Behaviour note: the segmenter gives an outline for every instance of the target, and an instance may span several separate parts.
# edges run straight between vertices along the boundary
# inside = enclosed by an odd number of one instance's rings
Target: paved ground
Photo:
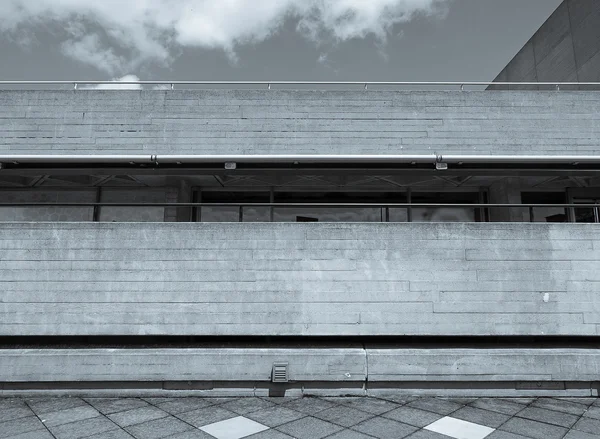
[[[401,396],[380,398],[327,398],[323,397],[287,398],[25,398],[0,399],[0,438],[23,439],[72,439],[76,438],[113,439],[129,438],[146,439],[168,438],[173,439],[211,438],[228,439],[250,438],[255,439],[363,439],[374,438],[446,439],[450,437],[464,439],[600,439],[600,399],[590,398],[423,398]]]

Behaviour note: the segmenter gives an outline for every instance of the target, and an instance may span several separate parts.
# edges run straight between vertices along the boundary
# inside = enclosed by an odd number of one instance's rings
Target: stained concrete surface
[[[60,439],[75,438],[172,438],[213,438],[207,431],[216,431],[205,426],[220,423],[227,431],[228,420],[240,436],[257,439],[324,438],[388,438],[439,439],[454,437],[434,432],[429,426],[443,418],[451,422],[466,421],[467,427],[474,426],[472,431],[488,431],[487,439],[523,439],[527,438],[560,439],[596,439],[600,431],[600,398],[425,398],[390,394],[382,398],[344,397],[270,398],[266,397],[232,398],[189,397],[185,398],[152,397],[136,398],[58,397],[0,398],[0,438]],[[268,428],[256,434],[243,436],[243,422],[255,426],[260,424]]]

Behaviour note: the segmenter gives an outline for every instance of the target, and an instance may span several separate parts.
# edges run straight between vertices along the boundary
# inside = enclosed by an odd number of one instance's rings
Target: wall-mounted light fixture
[[[441,162],[437,162],[436,165],[436,170],[447,170],[448,168],[448,164],[446,163]]]
[[[225,162],[224,167],[227,170],[235,170],[237,166],[236,162]]]

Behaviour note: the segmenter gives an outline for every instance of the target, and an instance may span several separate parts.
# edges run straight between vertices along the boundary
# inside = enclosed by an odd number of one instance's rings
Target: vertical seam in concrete
[[[573,31],[571,16],[570,10],[570,6],[571,0],[567,1],[567,12],[569,23],[569,28],[568,33],[571,37],[573,52],[575,67],[575,69],[576,81],[579,82],[579,76],[578,72],[579,68],[574,44]]]
[[[532,45],[532,49],[534,65],[535,82],[539,82],[538,68],[536,56],[535,46],[533,42],[533,39],[535,35],[533,36],[532,36],[530,40]],[[538,85],[538,89],[539,91],[539,87]]]

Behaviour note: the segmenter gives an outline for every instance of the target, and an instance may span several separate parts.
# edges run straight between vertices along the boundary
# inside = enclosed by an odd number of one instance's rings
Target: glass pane
[[[100,210],[99,220],[109,222],[164,222],[164,207],[116,207],[102,206]],[[111,203],[165,203],[165,192],[153,190],[103,190],[101,198],[102,202]]]
[[[408,220],[407,208],[390,208],[389,211],[389,222],[407,222]]]
[[[4,207],[0,208],[0,221],[93,221],[93,207],[89,207]],[[96,195],[95,191],[68,191],[46,190],[24,191],[8,190],[6,191],[0,191],[0,201],[5,202],[9,202],[56,203],[60,202],[77,203],[92,203],[96,201]]]
[[[201,213],[200,218],[202,222],[239,222],[239,207],[235,206],[226,206],[212,207],[201,207]]]
[[[243,207],[243,222],[270,222],[270,209],[267,207]]]
[[[281,222],[381,222],[385,220],[384,215],[381,208],[337,208],[333,207],[315,208],[274,208],[274,221]]]
[[[594,209],[592,208],[576,208],[575,210],[574,208],[575,214],[575,221],[578,223],[596,223]]]
[[[475,222],[475,209],[465,208],[413,208],[413,222]]]
[[[533,222],[541,222],[562,223],[567,222],[567,216],[564,208],[554,208],[548,207],[550,208],[533,208]]]
[[[523,192],[521,195],[522,203],[527,204],[564,204],[566,199],[565,193],[559,192]],[[531,209],[533,212],[533,222],[549,222],[554,223],[563,222],[567,222],[568,218],[566,214],[566,210],[562,208],[544,207],[535,207]]]

